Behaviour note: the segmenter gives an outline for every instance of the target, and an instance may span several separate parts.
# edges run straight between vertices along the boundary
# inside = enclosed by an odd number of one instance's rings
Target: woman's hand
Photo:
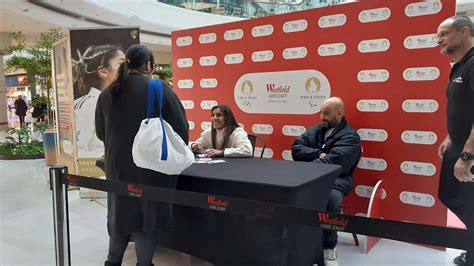
[[[193,143],[191,146],[191,148],[194,153],[198,153],[199,154],[204,152],[202,145],[198,143]]]
[[[207,159],[208,158],[221,157],[225,156],[224,155],[224,151],[223,150],[211,149],[207,149],[209,150],[205,150],[201,153],[206,154]]]

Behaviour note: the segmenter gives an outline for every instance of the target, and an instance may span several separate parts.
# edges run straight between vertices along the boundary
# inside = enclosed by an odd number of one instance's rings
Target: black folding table
[[[311,265],[315,264],[323,265],[322,232],[320,228],[283,224],[278,221],[233,215],[227,213],[181,206],[173,206],[173,225],[159,229],[158,241],[159,245],[184,252],[218,265]],[[225,163],[207,164],[193,164],[178,177],[178,189],[281,204],[320,211],[325,210],[330,191],[340,170],[340,166],[312,163],[263,159],[249,158],[224,158]]]

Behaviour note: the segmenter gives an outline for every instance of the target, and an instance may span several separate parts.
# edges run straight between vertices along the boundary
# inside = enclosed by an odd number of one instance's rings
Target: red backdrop
[[[363,158],[356,172],[356,187],[346,201],[350,213],[366,213],[369,193],[379,178],[384,181],[383,218],[446,226],[446,210],[437,197],[440,160],[437,156],[437,147],[446,135],[445,116],[445,87],[449,73],[449,58],[441,55],[436,45],[436,29],[441,21],[454,14],[455,1],[389,1],[371,0],[206,27],[173,32],[173,70],[175,89],[185,107],[191,125],[190,140],[196,140],[210,120],[210,108],[215,102],[227,104],[232,108],[237,119],[248,132],[265,136],[269,150],[264,156],[276,159],[290,159],[284,152],[289,150],[294,139],[307,128],[320,122],[319,109],[321,102],[329,96],[340,96],[346,104],[345,116],[363,139]]]

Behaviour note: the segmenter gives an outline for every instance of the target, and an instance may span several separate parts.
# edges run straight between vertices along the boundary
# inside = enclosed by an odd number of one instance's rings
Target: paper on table
[[[208,161],[209,164],[218,163],[223,163],[227,161],[220,159],[216,159],[218,160],[214,160]]]
[[[224,160],[220,159],[212,160],[212,158],[196,158],[195,161],[195,163],[201,163],[199,164],[205,163],[209,164],[218,163],[227,162]]]
[[[207,163],[213,159],[211,158],[196,158],[195,161],[195,163]]]

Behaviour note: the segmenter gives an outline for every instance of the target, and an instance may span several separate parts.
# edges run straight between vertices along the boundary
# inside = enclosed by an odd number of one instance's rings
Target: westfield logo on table
[[[227,207],[229,206],[229,202],[228,200],[218,199],[214,196],[209,196],[208,195],[207,200],[209,207],[209,209],[220,211],[226,211]]]
[[[127,184],[127,189],[129,196],[136,197],[142,197],[144,190],[144,189],[135,185],[131,184]]]

